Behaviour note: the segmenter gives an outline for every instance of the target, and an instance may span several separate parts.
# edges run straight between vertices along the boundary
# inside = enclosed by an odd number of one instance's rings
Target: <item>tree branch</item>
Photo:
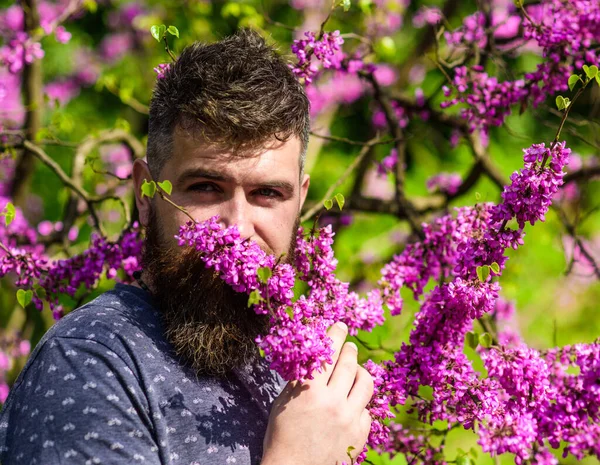
[[[384,113],[388,128],[395,142],[395,146],[397,153],[396,174],[396,201],[401,208],[404,217],[409,223],[413,232],[422,239],[423,233],[413,205],[406,196],[404,191],[404,187],[406,160],[406,145],[402,130],[399,124],[389,99],[384,93],[375,77],[373,73],[359,72],[359,75],[369,83],[373,89],[374,94],[374,98],[379,104]]]
[[[78,196],[84,200],[88,208],[96,229],[104,236],[105,236],[102,226],[97,213],[95,209],[94,204],[104,197],[91,197],[79,184],[74,182],[62,169],[55,160],[54,160],[49,156],[39,147],[28,140],[24,140],[23,145],[25,148],[53,171],[65,185],[75,192]]]
[[[23,69],[23,87],[24,105],[26,109],[25,130],[26,137],[30,140],[34,140],[41,127],[43,104],[43,88],[42,63],[40,59],[35,59],[30,63],[25,63]],[[23,207],[26,193],[35,167],[35,156],[30,150],[25,150],[18,159],[15,169],[10,195],[14,203]],[[23,0],[23,7],[26,33],[32,38],[40,26],[40,20],[37,5],[37,0]]]
[[[312,206],[301,218],[301,222],[307,221],[319,211],[323,208],[323,202],[327,199],[331,198],[336,188],[344,182],[344,181],[354,170],[368,153],[373,145],[380,143],[379,139],[377,138],[370,141],[365,144],[357,157],[353,159],[351,163],[340,177],[328,189],[323,198]]]

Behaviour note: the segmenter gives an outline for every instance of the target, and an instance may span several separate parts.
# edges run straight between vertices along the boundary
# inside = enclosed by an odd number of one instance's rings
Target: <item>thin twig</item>
[[[316,213],[323,208],[323,202],[332,196],[336,188],[344,182],[347,177],[351,174],[361,161],[367,154],[373,145],[377,143],[379,139],[373,139],[366,144],[365,144],[358,156],[354,159],[344,172],[328,189],[323,198],[307,211],[301,218],[301,222],[307,221]]]
[[[105,234],[97,213],[94,207],[95,198],[89,196],[87,192],[64,172],[57,162],[45,153],[41,148],[27,140],[22,143],[25,148],[53,171],[57,175],[64,185],[68,187],[84,200],[88,208],[96,229],[97,229],[103,237]]]
[[[336,142],[340,142],[351,145],[363,146],[386,145],[395,143],[396,141],[395,139],[391,139],[372,141],[367,141],[365,142],[361,141],[357,141],[343,137],[319,134],[311,131],[309,135],[322,139]]]
[[[584,245],[580,238],[578,236],[576,230],[576,226],[569,221],[566,215],[562,209],[558,206],[553,204],[551,207],[557,212],[560,219],[567,232],[573,239],[575,243],[583,255],[587,260],[592,267],[595,275],[600,280],[600,269],[594,258]]]
[[[183,207],[173,202],[161,188],[157,185],[157,191],[163,200],[165,201],[186,215],[193,223],[197,223],[197,222],[189,212]]]

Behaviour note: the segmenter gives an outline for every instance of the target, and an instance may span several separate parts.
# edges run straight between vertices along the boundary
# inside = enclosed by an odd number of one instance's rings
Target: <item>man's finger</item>
[[[347,397],[352,387],[359,367],[357,363],[357,357],[358,351],[355,343],[349,342],[343,345],[343,347],[332,374],[329,380],[328,387],[332,388],[341,396]]]
[[[333,364],[324,364],[324,371],[320,375],[316,375],[315,379],[319,378],[319,383],[328,384],[330,377],[339,358],[342,347],[348,333],[347,325],[342,322],[338,322],[331,326],[327,332],[327,334],[332,340],[332,348],[334,351],[332,358]]]
[[[364,409],[371,399],[374,391],[374,382],[372,377],[368,371],[360,365],[357,370],[356,377],[348,398],[348,402],[351,408],[355,409],[358,414]]]

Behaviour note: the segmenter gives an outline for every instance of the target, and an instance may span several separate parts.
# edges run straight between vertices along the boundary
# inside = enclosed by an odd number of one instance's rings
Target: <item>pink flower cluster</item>
[[[505,119],[510,113],[513,105],[527,98],[528,94],[524,80],[509,81],[499,82],[498,78],[491,76],[484,72],[481,66],[477,65],[470,68],[463,66],[455,68],[452,83],[457,92],[456,96],[449,100],[442,102],[441,107],[445,108],[462,103],[466,105],[461,111],[461,116],[469,122],[470,130],[482,129],[486,132],[489,127],[502,125]],[[451,88],[444,86],[443,90],[446,97],[450,97],[454,92]]]
[[[126,279],[131,279],[133,272],[139,269],[142,243],[137,225],[134,230],[124,232],[118,242],[111,242],[100,236],[93,236],[91,247],[80,254],[71,257],[50,262],[41,252],[15,247],[8,247],[9,253],[0,250],[0,279],[9,273],[14,276],[14,281],[18,288],[35,291],[32,300],[38,311],[43,309],[44,301],[48,302],[56,320],[63,316],[63,308],[59,301],[59,296],[64,294],[74,297],[82,289],[92,289],[104,273],[108,279],[116,278],[119,270],[123,270]]]
[[[220,277],[237,291],[260,296],[254,303],[253,309],[257,314],[269,314],[271,326],[269,334],[258,337],[257,342],[273,368],[286,380],[312,379],[313,373],[321,370],[323,363],[331,363],[331,342],[325,332],[335,321],[345,321],[351,334],[356,334],[357,330],[370,330],[376,325],[384,323],[381,297],[377,291],[371,292],[366,299],[359,298],[357,294],[348,291],[348,283],[340,282],[334,275],[337,262],[331,249],[333,234],[330,227],[323,228],[307,238],[299,231],[297,237],[297,251],[295,263],[279,263],[275,256],[267,255],[256,243],[244,240],[235,226],[223,229],[219,226],[217,216],[203,223],[189,223],[181,228],[177,236],[180,246],[191,246],[202,253],[202,259],[207,266],[220,273]],[[311,291],[294,301],[294,286],[296,277],[307,282]],[[270,269],[270,277],[264,282],[260,281],[258,273],[260,269]]]
[[[429,178],[426,183],[427,188],[430,192],[434,192],[438,191],[445,194],[452,195],[456,194],[462,182],[461,174],[455,173],[445,173],[441,172]]]
[[[491,126],[500,126],[515,104],[520,104],[522,108],[530,103],[535,107],[545,101],[548,96],[560,91],[568,91],[567,82],[569,75],[579,72],[584,64],[597,64],[600,60],[596,46],[600,41],[600,31],[597,25],[600,18],[600,4],[595,0],[548,0],[539,3],[526,6],[527,17],[521,18],[499,7],[492,11],[493,34],[498,39],[514,38],[521,23],[524,28],[522,45],[540,50],[545,59],[534,71],[527,73],[520,79],[502,81],[489,75],[478,65],[456,67],[452,83],[457,95],[441,104],[443,109],[460,103],[467,105],[460,113],[469,123],[471,130],[480,129],[486,131]],[[466,18],[459,29],[445,34],[447,41],[450,45],[464,48],[485,47],[487,43],[485,14],[478,12]],[[454,94],[452,89],[445,87],[444,93],[447,98]]]
[[[502,194],[503,202],[494,212],[493,219],[498,222],[507,221],[515,217],[521,229],[528,222],[533,225],[537,220],[544,221],[545,214],[552,202],[553,198],[562,184],[562,179],[564,175],[563,169],[569,161],[570,149],[565,148],[565,142],[553,144],[547,149],[544,144],[535,144],[531,147],[523,150],[525,163],[523,169],[511,175],[511,185],[506,186]],[[548,162],[548,166],[544,166]]]
[[[157,79],[161,79],[164,78],[165,74],[170,68],[170,63],[162,63],[158,65],[153,69],[157,75]]]
[[[27,33],[23,32],[17,32],[13,38],[8,41],[8,43],[0,48],[0,63],[7,67],[11,73],[16,73],[20,72],[25,64],[30,64],[35,60],[43,58],[44,53],[39,42],[32,41]]]
[[[321,63],[322,67],[326,69],[339,67],[339,62],[336,58],[337,53],[341,50],[341,45],[345,42],[338,31],[330,32],[325,32],[320,39],[317,39],[315,32],[305,32],[305,39],[294,40],[293,44],[291,47],[293,53],[297,56],[298,60],[296,65],[290,66],[295,75],[306,83],[310,83],[319,70],[319,65],[311,60],[313,56]]]
[[[39,42],[33,40],[25,30],[23,7],[14,5],[0,12],[1,35],[5,38],[5,44],[0,49],[0,63],[7,67],[13,73],[18,73],[22,70],[23,66],[43,57],[44,53]],[[60,1],[55,3],[43,1],[37,5],[39,16],[40,26],[44,33],[48,35],[54,33],[56,40],[60,43],[68,43],[72,35],[61,25],[57,21],[65,9],[69,7],[68,3]]]
[[[479,431],[479,442],[483,449],[493,455],[512,452],[518,465],[532,459],[536,463],[557,464],[548,447],[558,448],[562,441],[568,444],[564,452],[580,457],[599,454],[600,425],[599,366],[600,342],[541,352],[524,345],[509,327],[501,330],[498,341],[490,349],[478,348],[487,370],[487,378],[476,373],[463,351],[465,336],[475,321],[492,314],[500,321],[509,319],[514,310],[509,303],[498,300],[499,285],[488,277],[481,281],[476,272],[476,267],[498,263],[498,272],[491,271],[490,276],[499,275],[505,264],[504,249],[522,245],[522,230],[513,231],[505,228],[504,220],[516,218],[522,228],[525,221],[533,223],[544,218],[553,194],[562,182],[562,171],[568,160],[569,151],[561,142],[548,149],[539,143],[524,151],[525,170],[532,170],[505,188],[505,192],[520,191],[519,201],[528,205],[518,209],[513,196],[504,196],[504,202],[496,206],[490,204],[458,209],[456,218],[447,215],[424,227],[424,240],[409,245],[383,269],[380,283],[384,298],[394,315],[402,310],[401,289],[405,286],[413,291],[415,299],[419,299],[430,279],[441,283],[424,297],[408,344],[404,344],[393,360],[383,363],[384,372],[378,370],[380,391],[374,396],[388,399],[394,405],[410,402],[419,419],[430,424],[437,420]],[[379,450],[394,453],[404,441],[412,445],[416,438],[409,431],[389,426],[387,440],[379,436],[370,444]],[[422,385],[432,389],[432,399],[424,398],[418,390]],[[579,367],[579,374],[568,374],[567,369],[574,364]],[[398,438],[398,430],[412,440]],[[435,452],[435,446],[427,445],[431,454]],[[580,411],[573,415],[575,404]],[[427,443],[422,438],[417,444]]]
[[[485,31],[485,15],[481,12],[477,12],[472,15],[468,16],[464,19],[461,27],[454,31],[444,33],[446,39],[449,44],[457,47],[466,46],[470,47],[475,45],[479,48],[484,48],[487,42],[487,37]]]

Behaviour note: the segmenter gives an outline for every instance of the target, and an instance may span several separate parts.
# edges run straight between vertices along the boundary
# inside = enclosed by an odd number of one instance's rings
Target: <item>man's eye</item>
[[[188,189],[188,190],[194,191],[205,192],[215,192],[217,191],[217,187],[213,184],[209,183],[199,183],[191,185]]]
[[[282,197],[281,193],[273,189],[267,188],[261,188],[256,191],[257,194],[262,196],[271,197]]]

